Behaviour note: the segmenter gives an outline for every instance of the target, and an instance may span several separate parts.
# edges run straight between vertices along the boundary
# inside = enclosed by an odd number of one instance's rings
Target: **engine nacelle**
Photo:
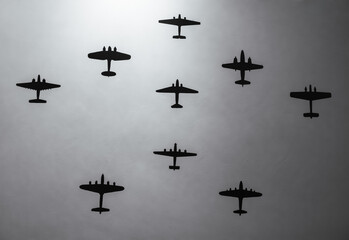
[[[110,185],[109,181],[107,181],[107,185]]]
[[[111,51],[111,47],[109,45],[108,50],[109,51]]]
[[[117,48],[115,46],[114,49],[115,53],[117,50]]]
[[[95,180],[95,184],[98,184],[97,180],[96,182]]]
[[[117,185],[115,184],[117,183],[113,182],[113,186]]]
[[[180,87],[183,87],[183,84],[180,84]]]
[[[234,58],[234,63],[237,63],[237,57]]]
[[[35,79],[32,79],[32,82],[35,82]]]
[[[104,45],[103,50],[104,51],[106,51],[106,47]]]
[[[164,149],[164,152],[166,152],[166,149]]]
[[[248,59],[248,63],[251,64],[252,62],[250,56]]]
[[[43,83],[46,83],[46,81],[47,80],[43,79]]]
[[[90,186],[92,184],[90,180],[89,183]]]

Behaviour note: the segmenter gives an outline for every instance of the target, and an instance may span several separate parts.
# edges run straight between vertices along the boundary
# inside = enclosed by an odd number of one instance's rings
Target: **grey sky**
[[[29,239],[41,240],[82,239],[257,239],[261,240],[280,239],[346,239],[348,235],[349,168],[348,125],[349,1],[225,0],[202,0],[94,1],[88,0],[64,1],[13,1],[1,0],[0,5],[0,67],[2,78],[0,82],[1,135],[0,154],[0,238],[8,240]],[[106,180],[125,186],[124,192],[105,195],[104,206],[110,208],[111,212],[100,215],[89,210],[98,205],[98,195],[80,190],[78,185],[99,179],[104,172]],[[302,114],[308,110],[308,102],[289,98],[289,91],[300,91],[310,84],[315,85],[319,91],[331,91],[333,98],[314,102],[314,111],[321,115],[318,119],[305,119]],[[116,76],[108,79],[99,74],[106,69],[106,62],[90,60],[86,55],[109,45],[132,56],[131,60],[111,63]],[[256,63],[264,65],[264,69],[245,73],[252,85],[243,87],[233,83],[240,78],[239,73],[220,67],[230,61],[242,51]],[[232,212],[238,207],[238,199],[219,196],[218,192],[237,185],[241,179],[247,187],[264,193],[261,198],[244,200],[243,207],[249,213],[240,217]],[[28,100],[35,97],[35,92],[16,87],[16,83],[29,81],[38,75],[53,83],[60,84],[61,88],[42,92],[42,97],[48,104],[29,104]],[[169,171],[170,159],[154,155],[152,151],[172,147],[175,141],[180,148],[198,153],[197,157],[179,160],[180,171]],[[178,78],[184,86],[198,90],[200,94],[179,96],[184,109],[170,109],[175,99],[172,94],[159,94],[154,91],[172,84]],[[159,24],[158,20],[179,15],[201,22],[201,26],[183,27],[182,32],[187,40],[172,40],[177,31],[176,27]]]

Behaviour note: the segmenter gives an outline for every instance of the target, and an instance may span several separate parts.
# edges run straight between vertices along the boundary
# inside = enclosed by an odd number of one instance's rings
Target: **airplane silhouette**
[[[184,157],[197,156],[197,154],[196,153],[192,153],[188,152],[185,150],[182,152],[179,148],[177,151],[177,145],[175,142],[173,152],[171,148],[169,151],[168,150],[167,152],[165,148],[164,151],[154,151],[153,153],[158,155],[162,155],[166,156],[173,157],[173,165],[171,165],[170,164],[169,169],[175,170],[179,170],[180,168],[180,166],[176,166],[176,161],[177,157]]]
[[[34,78],[33,79],[31,82],[22,83],[18,83],[16,84],[17,86],[33,90],[36,90],[36,94],[37,98],[35,99],[29,100],[30,103],[46,103],[46,100],[39,99],[41,90],[46,90],[54,88],[58,88],[61,86],[57,84],[48,83],[44,78],[41,82],[40,77],[40,75],[38,75],[37,80],[36,82]]]
[[[183,86],[181,83],[179,86],[179,81],[177,78],[176,83],[176,85],[172,84],[172,86],[170,87],[165,88],[161,89],[155,91],[161,93],[175,93],[175,104],[170,107],[172,108],[182,108],[183,106],[179,104],[178,105],[179,97],[179,93],[198,93],[198,91],[184,87]]]
[[[89,184],[81,185],[80,186],[81,189],[98,193],[100,194],[100,197],[99,206],[100,207],[91,209],[91,211],[99,212],[101,214],[102,212],[106,212],[110,211],[110,209],[102,207],[103,203],[103,195],[106,193],[114,192],[119,191],[123,191],[124,189],[124,187],[115,185],[115,182],[113,182],[113,185],[110,185],[108,180],[107,184],[104,184],[104,174],[102,174],[101,177],[101,182],[99,185],[97,181],[93,185],[90,180]]]
[[[232,63],[222,64],[223,69],[224,68],[228,68],[241,71],[240,72],[241,78],[241,80],[235,81],[236,84],[240,84],[242,87],[251,83],[245,79],[245,71],[249,71],[258,69],[262,69],[263,67],[262,65],[254,64],[252,62],[250,57],[249,57],[247,62],[245,62],[245,57],[243,49],[241,52],[240,58],[240,62],[237,61],[237,57],[234,58],[234,62]]]
[[[310,105],[310,112],[308,113],[304,113],[303,116],[312,118],[315,117],[319,117],[319,114],[317,113],[313,113],[312,110],[312,101],[318,100],[320,99],[331,98],[331,93],[327,92],[317,92],[315,86],[313,91],[311,85],[309,85],[309,90],[308,92],[306,86],[304,92],[292,92],[290,93],[290,97],[295,98],[306,100],[308,100]]]
[[[183,26],[196,25],[200,25],[200,22],[189,20],[186,19],[186,17],[182,18],[181,19],[181,14],[179,14],[178,18],[173,17],[173,19],[171,19],[159,20],[159,23],[170,24],[170,25],[174,25],[178,26],[178,35],[174,35],[173,38],[176,39],[186,39],[186,37],[181,35],[181,27]]]
[[[233,191],[231,188],[228,190],[219,192],[220,195],[224,196],[237,197],[239,200],[239,209],[234,211],[234,213],[239,214],[241,217],[241,214],[245,214],[248,212],[244,210],[242,210],[242,204],[243,198],[255,197],[259,197],[263,195],[262,194],[252,190],[253,189],[247,190],[247,188],[243,189],[243,184],[240,180],[239,189],[236,189],[236,187]]]
[[[111,61],[124,60],[128,60],[132,57],[130,55],[123,53],[117,51],[116,47],[115,46],[113,52],[110,46],[109,46],[107,52],[105,47],[103,47],[103,51],[96,52],[90,53],[88,55],[89,58],[99,60],[107,60],[107,71],[102,72],[101,74],[104,76],[108,76],[108,77],[117,75],[116,74],[116,73],[112,71],[110,71],[111,65]]]

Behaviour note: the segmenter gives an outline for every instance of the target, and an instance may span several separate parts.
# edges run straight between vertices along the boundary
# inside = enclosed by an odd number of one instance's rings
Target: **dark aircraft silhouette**
[[[236,84],[238,84],[242,85],[242,88],[245,85],[249,85],[250,83],[249,81],[245,80],[245,71],[249,71],[258,69],[262,69],[263,67],[262,65],[254,64],[252,62],[250,57],[249,57],[247,62],[245,62],[245,57],[243,49],[241,52],[240,58],[240,62],[237,61],[237,57],[234,58],[234,62],[232,63],[223,64],[222,67],[224,68],[228,68],[236,70],[239,70],[241,75],[241,80],[235,81]]]
[[[98,193],[100,194],[100,197],[99,206],[100,207],[91,209],[91,211],[99,212],[101,214],[102,212],[106,212],[110,211],[110,209],[102,207],[103,203],[103,195],[106,193],[114,192],[119,191],[123,191],[124,189],[124,187],[115,185],[115,182],[113,182],[113,185],[110,185],[108,180],[107,184],[104,184],[104,175],[102,174],[101,178],[101,182],[99,185],[97,181],[93,185],[90,180],[89,184],[81,185],[80,186],[81,189]]]
[[[173,165],[171,165],[170,164],[169,169],[175,170],[179,170],[180,168],[180,166],[176,166],[176,161],[177,157],[184,157],[197,156],[197,154],[196,153],[192,153],[188,152],[185,150],[182,152],[179,148],[177,152],[177,145],[175,142],[174,146],[174,150],[171,149],[168,151],[167,152],[165,148],[164,151],[154,151],[153,153],[158,155],[162,155],[166,156],[173,157]]]
[[[31,82],[23,83],[18,83],[16,84],[17,86],[33,90],[37,90],[36,91],[37,98],[35,99],[29,100],[30,103],[46,103],[46,100],[39,99],[41,90],[46,90],[54,88],[58,88],[61,86],[57,84],[48,83],[44,78],[41,82],[40,77],[40,75],[38,75],[37,80],[36,82],[34,78],[33,79]]]
[[[184,87],[183,86],[181,83],[179,86],[179,81],[177,78],[176,83],[176,85],[172,84],[172,86],[170,87],[165,88],[161,89],[155,91],[161,93],[175,93],[175,104],[170,107],[172,108],[182,108],[183,106],[179,104],[178,105],[179,97],[179,93],[198,93],[198,91]]]
[[[113,61],[122,60],[128,60],[132,57],[130,55],[123,53],[117,51],[116,47],[115,46],[113,52],[110,46],[109,46],[107,52],[105,47],[103,47],[103,51],[96,52],[88,54],[88,57],[92,59],[101,60],[107,60],[107,67],[108,67],[107,71],[102,72],[101,74],[104,76],[108,76],[108,77],[117,75],[116,74],[116,73],[112,71],[110,71],[111,63],[112,59]]]
[[[181,27],[183,26],[196,25],[200,25],[200,22],[189,20],[186,19],[186,17],[182,18],[181,19],[181,14],[179,14],[178,18],[173,17],[173,19],[171,19],[159,20],[159,23],[170,24],[170,25],[174,25],[178,26],[178,35],[173,36],[174,39],[186,39],[186,37],[181,35]]]
[[[234,213],[239,214],[241,217],[241,214],[246,214],[247,212],[248,211],[242,210],[242,204],[243,198],[255,197],[259,197],[263,195],[262,194],[254,191],[252,189],[248,190],[246,189],[248,188],[243,189],[243,184],[240,180],[239,189],[236,189],[236,187],[233,191],[231,188],[228,190],[219,192],[220,195],[224,196],[237,197],[239,200],[239,209],[234,211]]]
[[[308,100],[310,105],[310,112],[308,113],[304,113],[303,116],[312,118],[315,117],[319,117],[319,114],[317,113],[313,113],[312,110],[312,101],[321,99],[330,98],[331,98],[331,93],[325,92],[317,92],[315,86],[313,92],[312,87],[313,86],[309,85],[309,90],[308,92],[306,86],[304,92],[292,92],[290,93],[290,97],[295,98],[306,100]]]

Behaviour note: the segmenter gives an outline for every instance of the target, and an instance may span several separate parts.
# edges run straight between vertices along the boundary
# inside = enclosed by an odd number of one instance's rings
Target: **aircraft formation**
[[[98,193],[100,197],[99,202],[99,207],[90,209],[92,211],[100,213],[111,211],[103,206],[103,198],[104,194],[114,192],[123,191],[125,188],[114,183],[110,184],[108,180],[106,184],[104,182],[104,176],[102,173],[100,184],[98,182],[80,185],[81,189],[93,192]],[[93,52],[88,54],[88,58],[96,60],[107,60],[107,70],[100,73],[104,76],[109,77],[116,76],[115,72],[111,71],[111,61],[129,60],[132,57],[128,54],[117,51],[116,47],[113,48],[109,46],[107,50],[105,46],[101,51]],[[245,72],[253,70],[262,69],[263,65],[252,63],[250,56],[246,62],[243,49],[240,54],[240,61],[235,57],[232,63],[224,63],[221,67],[240,71],[241,79],[234,82],[242,86],[251,84],[251,82],[245,79]],[[325,92],[318,92],[309,85],[309,92],[306,87],[304,92],[291,92],[289,97],[308,100],[310,105],[310,113],[304,113],[304,117],[311,118],[319,117],[319,114],[312,111],[312,102],[316,100],[323,99],[331,97],[331,93]],[[46,100],[40,99],[40,91],[61,87],[60,85],[46,82],[46,79],[40,80],[40,75],[37,76],[37,82],[34,78],[31,82],[17,83],[16,85],[20,87],[36,90],[36,99],[29,100],[30,103],[46,103]],[[259,197],[263,194],[252,190],[243,189],[243,184],[240,180],[239,189],[220,191],[218,195],[234,197],[238,198],[239,204],[239,209],[233,212],[240,215],[248,213],[242,209],[243,198]],[[182,157],[192,157],[197,156],[197,153],[188,152],[187,150],[183,150],[177,148],[177,143],[175,143],[173,149],[152,152],[155,154],[173,158],[173,165],[169,165],[169,169],[174,171],[181,169],[177,164],[177,158]],[[172,86],[156,90],[159,93],[175,93],[175,104],[170,108],[184,108],[179,103],[179,93],[186,93],[195,94],[199,91],[185,87],[177,80]],[[178,27],[178,35],[174,35],[172,39],[186,39],[186,36],[181,35],[181,26],[200,25],[200,22],[189,20],[179,14],[177,18],[159,20],[159,23],[174,25]]]

